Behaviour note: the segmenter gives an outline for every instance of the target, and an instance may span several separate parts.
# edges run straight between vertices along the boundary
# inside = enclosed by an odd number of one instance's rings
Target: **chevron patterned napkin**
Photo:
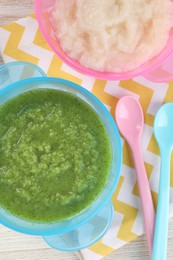
[[[173,82],[159,84],[150,82],[142,77],[138,77],[124,81],[107,81],[90,78],[75,71],[62,62],[51,50],[46,43],[38,27],[37,21],[34,16],[31,16],[7,25],[0,28],[0,52],[5,62],[19,60],[31,62],[36,64],[42,68],[48,76],[59,77],[67,79],[79,84],[90,91],[102,101],[113,116],[117,100],[122,96],[126,94],[130,94],[136,97],[140,102],[144,111],[145,125],[142,140],[142,151],[154,201],[156,204],[159,180],[160,164],[160,158],[159,151],[153,133],[153,123],[155,114],[161,105],[165,102],[173,102]],[[136,179],[131,153],[127,144],[122,137],[123,149],[123,165],[120,179],[117,187],[112,197],[114,208],[114,217],[112,225],[107,234],[98,242],[89,248],[81,251],[84,260],[97,260],[119,248],[144,233],[141,211],[140,202],[137,186]],[[173,170],[171,176],[171,187],[170,216],[173,215]],[[172,171],[173,169],[173,156],[172,158]]]

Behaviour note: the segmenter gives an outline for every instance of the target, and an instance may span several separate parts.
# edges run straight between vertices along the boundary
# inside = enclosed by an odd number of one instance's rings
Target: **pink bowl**
[[[129,71],[120,73],[110,72],[101,72],[92,70],[84,67],[77,61],[69,57],[62,49],[56,37],[53,29],[51,25],[51,12],[56,0],[35,0],[35,7],[36,15],[39,25],[41,31],[45,39],[54,52],[68,65],[72,68],[82,73],[96,78],[108,80],[122,80],[135,77],[141,75],[145,76],[144,77],[157,82],[161,82],[173,79],[173,69],[169,61],[166,67],[166,75],[165,73],[165,69],[162,69],[163,62],[173,53],[173,29],[171,30],[169,39],[166,46],[160,54],[134,70]],[[171,62],[173,65],[173,57],[172,55]],[[154,71],[154,74],[149,72]]]

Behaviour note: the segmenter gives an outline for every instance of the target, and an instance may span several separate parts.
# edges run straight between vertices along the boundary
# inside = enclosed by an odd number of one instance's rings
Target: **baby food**
[[[76,96],[63,91],[42,89],[30,91],[20,95],[10,100],[0,107],[0,205],[13,214],[21,218],[36,222],[50,222],[57,221],[68,218],[78,213],[84,209],[94,201],[105,185],[110,170],[111,160],[111,148],[109,138],[104,125],[95,111],[87,104]]]
[[[169,0],[93,0],[56,0],[52,13],[52,26],[63,50],[72,58],[80,62],[83,66],[97,71],[120,72],[132,70],[143,64],[155,56],[159,54],[166,45],[168,40],[170,30],[173,24],[173,3]]]

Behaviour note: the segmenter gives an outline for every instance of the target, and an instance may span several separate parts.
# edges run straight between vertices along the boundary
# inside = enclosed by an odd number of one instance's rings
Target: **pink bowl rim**
[[[40,0],[34,0],[34,4],[36,16],[40,30],[42,33],[46,41],[51,48],[58,57],[66,64],[71,68],[79,72],[84,75],[93,77],[97,79],[108,80],[125,80],[140,76],[147,76],[147,73],[153,71],[157,68],[164,63],[164,62],[173,52],[173,48],[166,53],[160,60],[158,63],[146,69],[141,70],[140,68],[138,72],[133,72],[129,75],[124,75],[128,72],[117,73],[113,72],[100,72],[96,71],[86,68],[79,63],[80,68],[76,65],[71,62],[59,52],[57,50],[52,43],[50,39],[45,31],[43,26],[42,21],[39,10],[39,4]],[[145,65],[146,63],[138,67],[139,68]]]

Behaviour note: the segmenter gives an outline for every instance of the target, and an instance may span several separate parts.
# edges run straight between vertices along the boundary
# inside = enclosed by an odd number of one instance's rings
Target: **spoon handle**
[[[152,249],[154,233],[155,217],[155,211],[148,180],[145,168],[141,150],[140,141],[138,138],[132,145],[131,143],[132,154],[133,152],[134,161],[137,177],[138,186],[141,200],[143,216],[145,230],[148,244],[148,248],[150,256],[151,258],[152,254]]]
[[[169,203],[170,189],[169,191],[170,183],[170,150],[169,153],[164,149],[161,153],[161,167],[160,178],[159,187],[158,202],[156,220],[154,238],[152,260],[166,260],[167,256],[167,248],[168,228],[169,207]]]

